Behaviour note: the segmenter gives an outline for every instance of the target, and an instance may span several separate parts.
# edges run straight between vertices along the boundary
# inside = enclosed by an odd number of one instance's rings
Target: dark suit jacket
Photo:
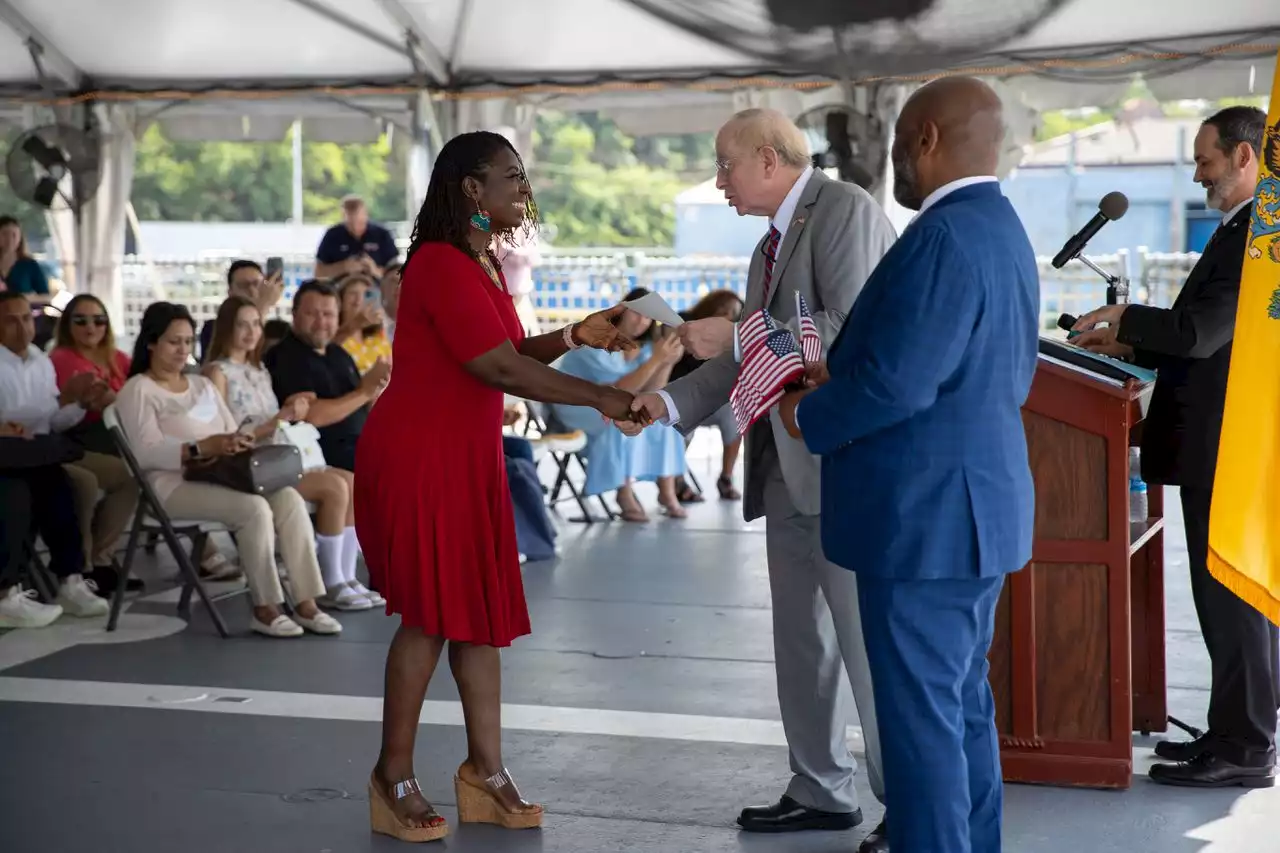
[[[1252,206],[1247,206],[1218,228],[1170,309],[1131,304],[1124,312],[1117,333],[1117,341],[1134,347],[1136,363],[1157,370],[1157,377],[1143,431],[1141,454],[1143,479],[1150,483],[1212,487],[1220,437],[1242,266]]]

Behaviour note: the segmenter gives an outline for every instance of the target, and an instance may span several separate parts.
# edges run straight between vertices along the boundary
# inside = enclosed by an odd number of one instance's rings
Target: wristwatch
[[[200,458],[201,454],[198,442],[190,442],[185,445],[187,450],[187,456],[188,460],[196,460]]]

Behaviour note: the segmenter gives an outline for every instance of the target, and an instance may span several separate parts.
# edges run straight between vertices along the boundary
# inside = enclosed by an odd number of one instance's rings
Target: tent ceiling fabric
[[[743,100],[743,89],[776,87],[778,100],[828,99],[841,91],[809,78],[785,74],[664,23],[622,0],[226,0],[0,0],[0,101],[0,123],[30,123],[32,101],[48,104],[72,93],[96,93],[101,99],[137,99],[141,121],[157,120],[172,137],[186,139],[279,139],[293,118],[302,118],[308,138],[356,142],[376,137],[387,124],[410,125],[409,95],[423,86],[464,102],[508,95],[545,108],[607,109],[633,134],[712,129]],[[1108,0],[1074,0],[997,54],[973,58],[973,64],[1006,81],[1009,90],[1038,110],[1091,105],[1115,100],[1136,70],[1147,72],[1152,89],[1164,99],[1264,94],[1272,77],[1280,17],[1273,2],[1243,2],[1220,7],[1195,0],[1155,0],[1118,4]],[[46,77],[43,87],[28,46],[39,43]],[[1132,57],[1171,50],[1194,54],[1177,60]],[[1206,61],[1200,52],[1240,43]],[[1046,68],[1045,60],[1066,58],[1067,62]]]

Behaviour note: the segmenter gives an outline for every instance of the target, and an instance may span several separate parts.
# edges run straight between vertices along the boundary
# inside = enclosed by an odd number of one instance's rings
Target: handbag
[[[222,486],[236,491],[264,496],[299,483],[303,475],[302,456],[298,448],[288,444],[272,444],[254,447],[236,454],[218,457],[207,461],[199,460],[188,463],[183,472],[185,480]]]
[[[320,442],[320,434],[317,428],[309,423],[303,422],[283,423],[278,428],[277,434],[280,438],[282,443],[292,445],[300,451],[302,460],[302,468],[304,472],[321,469],[327,466]]]

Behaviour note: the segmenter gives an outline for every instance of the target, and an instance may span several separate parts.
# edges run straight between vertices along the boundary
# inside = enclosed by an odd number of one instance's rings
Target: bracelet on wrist
[[[573,330],[576,324],[571,323],[564,327],[562,333],[563,342],[569,350],[575,350],[582,346],[573,340]]]

